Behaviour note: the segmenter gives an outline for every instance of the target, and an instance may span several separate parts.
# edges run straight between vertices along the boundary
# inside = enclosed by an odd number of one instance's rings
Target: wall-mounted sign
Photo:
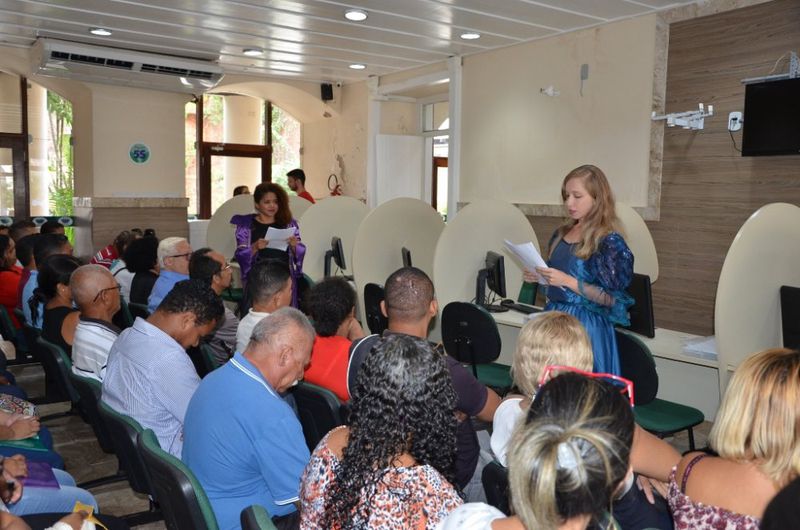
[[[135,143],[130,147],[129,152],[129,156],[131,160],[134,164],[143,164],[147,162],[150,158],[150,149],[147,145],[140,143]]]

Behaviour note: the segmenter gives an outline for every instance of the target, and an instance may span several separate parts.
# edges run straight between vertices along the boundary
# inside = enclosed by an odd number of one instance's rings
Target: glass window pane
[[[223,96],[213,94],[203,95],[204,102],[203,140],[206,142],[214,142],[221,143],[225,141],[224,136],[224,101]]]
[[[8,148],[0,148],[0,216],[14,216],[14,203],[13,168],[12,149]]]
[[[20,79],[18,76],[0,71],[0,132],[18,134],[22,132],[21,111]]]
[[[441,130],[447,130],[449,127],[449,101],[444,101],[442,102],[431,103],[423,105],[423,132]]]
[[[288,190],[286,173],[295,168],[301,167],[300,155],[301,141],[301,123],[288,113],[273,104],[272,119],[272,180]],[[311,194],[320,193],[315,189],[311,189]]]

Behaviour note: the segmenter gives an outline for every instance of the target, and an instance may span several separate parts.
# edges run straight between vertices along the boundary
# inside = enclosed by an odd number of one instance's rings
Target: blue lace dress
[[[614,330],[614,324],[629,325],[627,308],[634,303],[632,297],[625,292],[632,278],[634,257],[620,234],[613,231],[601,241],[596,252],[586,260],[577,258],[574,254],[578,244],[569,244],[562,239],[552,252],[548,265],[576,277],[581,295],[566,288],[548,287],[546,310],[559,310],[575,316],[585,327],[591,340],[594,356],[594,372],[620,374],[620,362]]]

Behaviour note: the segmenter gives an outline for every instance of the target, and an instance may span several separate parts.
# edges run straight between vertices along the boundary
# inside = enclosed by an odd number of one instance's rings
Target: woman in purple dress
[[[242,281],[246,286],[247,277],[252,265],[259,261],[274,260],[286,263],[289,268],[293,281],[292,305],[296,307],[298,303],[297,286],[298,279],[303,276],[302,265],[306,248],[301,241],[298,222],[292,217],[287,193],[276,183],[262,183],[255,187],[253,196],[256,213],[243,215],[234,215],[230,221],[235,227],[236,246],[235,257],[241,269]],[[269,228],[281,229],[294,228],[294,235],[288,238],[285,250],[277,248],[268,248],[269,241],[265,238]]]

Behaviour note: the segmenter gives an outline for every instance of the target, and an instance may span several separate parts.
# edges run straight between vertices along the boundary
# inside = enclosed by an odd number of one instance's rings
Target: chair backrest
[[[200,352],[200,360],[206,373],[207,374],[215,370],[221,366],[214,353],[213,349],[207,344],[201,343],[199,347]]]
[[[155,487],[155,496],[161,507],[167,528],[171,530],[218,530],[218,524],[209,500],[201,485],[189,468],[181,461],[161,448],[153,431],[148,428],[138,435],[137,445]]]
[[[488,504],[496,508],[505,514],[510,516],[508,470],[497,462],[490,462],[483,469],[481,478]]]
[[[120,308],[113,318],[113,323],[123,330],[132,326],[135,319],[131,312],[127,302],[123,296],[120,296]]]
[[[367,283],[364,288],[364,307],[367,324],[372,334],[382,334],[384,330],[388,328],[388,318],[381,313],[380,302],[384,300],[385,296],[384,287],[374,283]]]
[[[23,311],[20,309],[15,309],[14,313],[18,320],[22,326],[23,335],[29,350],[29,352],[35,361],[40,362],[35,345],[36,340],[41,334],[41,330],[26,323]]]
[[[137,316],[145,319],[149,317],[150,313],[146,304],[135,303],[130,301],[127,305],[133,319],[134,321]]]
[[[78,404],[80,400],[80,396],[73,387],[69,378],[72,364],[71,361],[61,347],[48,341],[40,336],[36,341],[36,349],[38,349],[41,363],[46,373],[55,383],[59,393],[74,404]]]
[[[442,342],[447,353],[460,362],[474,364],[483,364],[495,361],[500,355],[502,344],[497,325],[491,314],[485,309],[475,304],[460,302],[452,302],[446,305],[442,313]]]
[[[340,402],[334,393],[324,388],[305,382],[300,382],[292,391],[296,404],[299,418],[309,450],[313,451],[320,440],[332,429],[342,424],[342,418],[340,412]]]
[[[646,405],[654,400],[658,391],[659,381],[654,360],[650,351],[643,342],[631,334],[619,330],[615,330],[616,339],[619,353],[622,377],[631,380],[634,385],[634,405]]]
[[[0,305],[0,332],[4,340],[15,341],[16,334],[16,330],[5,306]]]
[[[253,505],[241,511],[240,520],[242,530],[277,530],[277,528],[272,521],[267,511],[263,506],[257,505]]]
[[[101,416],[98,408],[102,393],[102,384],[95,379],[78,375],[70,370],[69,377],[73,387],[80,397],[80,405],[85,417],[91,426],[101,448],[104,452],[109,454],[114,452],[114,447],[109,433]]]
[[[121,466],[127,477],[132,490],[136,492],[155,496],[151,480],[137,446],[137,435],[144,430],[137,421],[126,415],[118,412],[101,400],[98,408],[100,415],[103,420],[114,447],[114,451],[118,458]]]

